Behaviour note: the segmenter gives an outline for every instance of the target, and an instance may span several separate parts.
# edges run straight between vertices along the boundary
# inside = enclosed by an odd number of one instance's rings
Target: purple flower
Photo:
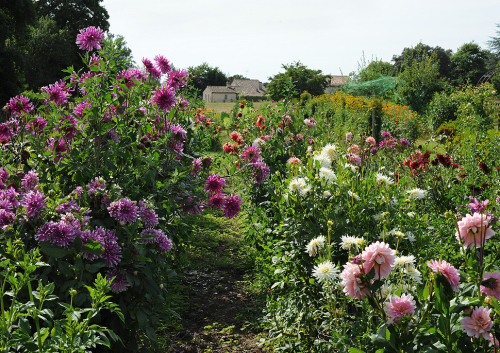
[[[406,139],[402,138],[401,140],[400,138],[400,142],[401,146],[405,147],[405,148],[409,146],[409,141]]]
[[[0,170],[0,181],[5,182],[3,183],[7,182],[7,181],[10,176],[10,174],[5,168],[1,167]]]
[[[296,135],[297,142],[298,141],[302,141],[303,139],[303,137],[300,133]]]
[[[33,170],[30,170],[24,177],[21,182],[21,186],[22,184],[26,189],[27,190],[33,190],[39,182],[38,173]]]
[[[57,105],[61,105],[67,103],[68,97],[69,99],[70,94],[63,89],[59,83],[54,83],[56,84],[52,84],[47,87],[43,87],[42,90],[45,93],[49,95],[49,100],[53,102]]]
[[[89,239],[91,239],[95,242],[98,242],[103,248],[104,249],[103,241],[100,237],[98,233],[93,232],[89,230],[85,230],[79,234],[80,239],[81,237],[82,243],[82,249],[87,244]],[[83,257],[91,261],[100,258],[100,255],[90,253],[83,251]]]
[[[206,156],[201,159],[203,169],[209,169],[213,161],[212,157],[208,156]]]
[[[15,214],[6,209],[0,208],[0,228],[9,225],[13,223],[15,219]]]
[[[20,95],[19,95],[15,97],[10,99],[8,104],[6,105],[10,107],[11,111],[11,112],[14,116],[18,116],[22,113],[26,113],[26,114],[32,111],[33,109],[33,105],[27,97]]]
[[[469,197],[472,202],[466,205],[469,207],[469,208],[472,214],[475,213],[483,213],[483,212],[486,208],[489,202],[489,200],[486,200],[482,202],[480,202],[475,198],[471,196],[469,196]]]
[[[223,209],[223,213],[226,218],[231,219],[236,216],[237,216],[240,211],[241,211],[241,207],[240,206],[242,202],[242,198],[238,195],[234,194],[225,198]]]
[[[120,142],[119,141],[119,138],[115,130],[111,129],[105,133],[104,138],[107,140],[112,140],[116,143]]]
[[[19,206],[20,204],[18,200],[17,199],[18,195],[19,195],[13,187],[9,187],[9,188],[1,190],[0,191],[0,200],[6,200],[15,208]]]
[[[154,60],[155,60],[157,68],[161,71],[162,74],[165,74],[171,71],[171,66],[168,60],[164,57],[160,55],[157,55]]]
[[[66,144],[65,140],[61,138],[59,140],[55,140],[51,137],[47,142],[48,146],[46,148],[54,153],[50,154],[55,157],[53,161],[54,164],[58,162],[66,157],[65,155],[66,153],[69,149]]]
[[[3,141],[9,141],[11,137],[15,135],[14,131],[13,130],[10,126],[9,122],[5,123],[1,123],[0,126],[0,142]]]
[[[84,100],[84,101],[79,102],[76,107],[75,107],[73,112],[79,117],[82,118],[85,116],[84,111],[91,108],[91,103],[88,102],[88,100]]]
[[[145,243],[156,243],[157,247],[160,252],[165,253],[171,250],[172,246],[172,241],[166,236],[162,230],[158,230],[149,228],[144,230],[141,234]],[[143,238],[146,237],[148,238]]]
[[[388,132],[382,132],[381,134],[384,138],[389,139],[391,138],[391,134]]]
[[[113,231],[99,227],[94,230],[95,239],[98,238],[102,241],[99,242],[104,246],[104,251],[100,256],[107,261],[109,267],[113,267],[117,265],[121,260],[122,256],[122,252],[121,248],[117,242],[118,239]]]
[[[225,179],[221,178],[219,174],[213,174],[207,179],[206,183],[205,188],[209,193],[209,194],[215,194],[220,193],[225,185]]]
[[[181,153],[183,153],[183,146],[185,144],[181,141],[174,141],[176,142],[172,142],[169,144],[169,148],[176,154],[177,154],[177,159],[181,159],[182,157]]]
[[[98,27],[91,26],[84,29],[80,30],[80,32],[77,36],[76,44],[78,44],[80,49],[91,51],[94,49],[100,49],[104,38],[104,34],[102,30]]]
[[[168,111],[173,107],[176,102],[175,93],[172,89],[164,85],[151,92],[154,94],[151,101],[157,105],[160,110]]]
[[[174,89],[178,89],[181,85],[185,84],[185,82],[189,75],[188,74],[185,70],[178,69],[176,70],[170,71],[169,76],[167,82],[168,86]]]
[[[144,58],[143,57],[142,62],[144,65],[146,69],[150,69],[154,67],[153,63],[148,58]]]
[[[106,277],[109,279],[113,279],[111,284],[110,287],[111,291],[115,293],[119,293],[127,290],[127,289],[130,285],[127,279],[126,274],[122,272],[123,271],[119,268],[114,268],[116,269],[111,270],[106,273]]]
[[[66,223],[62,222],[54,223],[56,222],[48,222],[38,229],[35,238],[38,242],[48,241],[52,244],[62,247],[67,247],[72,244],[76,236],[76,230],[71,226]]]
[[[80,212],[80,207],[81,206],[77,205],[76,201],[72,200],[72,201],[65,203],[60,204],[56,209],[56,212],[61,213],[75,212],[78,213]]]
[[[24,206],[28,217],[31,219],[39,217],[42,209],[46,206],[48,198],[44,197],[43,192],[36,190],[35,191],[31,190],[25,195],[22,201],[22,206]]]
[[[225,195],[218,193],[216,193],[209,198],[209,201],[208,206],[212,208],[213,210],[218,209],[222,209],[223,205],[224,207]]]
[[[80,230],[84,227],[83,226],[79,218],[77,218],[74,214],[70,213],[65,213],[61,218],[61,222],[65,223],[72,227],[76,230]]]
[[[80,199],[81,201],[82,196],[84,191],[82,187],[78,187],[72,192],[76,193],[76,194],[79,200]]]
[[[111,217],[115,218],[118,222],[125,223],[132,223],[136,221],[138,217],[138,208],[134,202],[127,198],[123,198],[118,201],[112,202],[108,208]]]
[[[262,184],[264,180],[266,180],[270,171],[270,169],[266,164],[266,163],[261,160],[259,160],[251,164],[253,168],[253,175],[255,180],[258,184]]]
[[[47,125],[47,120],[39,116],[36,116],[36,120],[28,123],[25,127],[28,131],[32,132],[33,134],[40,135],[44,129]]]
[[[66,140],[72,140],[77,132],[79,131],[77,127],[78,125],[78,120],[72,116],[71,115],[67,115],[59,118],[59,127],[56,128],[57,131],[65,133],[64,134],[64,136]]]
[[[12,209],[13,207],[11,202],[7,199],[0,199],[0,209],[2,209],[8,211],[12,211]]]
[[[174,140],[180,141],[178,140],[184,140],[186,137],[187,133],[180,125],[176,124],[170,124],[168,128],[171,132],[173,135]]]
[[[139,202],[139,214],[140,218],[142,218],[144,222],[143,222],[145,227],[150,228],[154,227],[159,224],[158,219],[158,217],[154,210],[146,205],[143,201]]]
[[[253,163],[258,161],[259,160],[261,156],[261,152],[259,148],[260,147],[250,146],[247,145],[240,156],[243,160],[245,162]]]
[[[194,177],[198,176],[200,172],[202,167],[201,163],[201,159],[199,158],[193,160],[193,167],[192,172],[191,172]]]

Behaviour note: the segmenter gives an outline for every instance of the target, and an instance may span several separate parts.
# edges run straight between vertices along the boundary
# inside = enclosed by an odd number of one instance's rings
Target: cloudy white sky
[[[496,23],[500,23],[500,0],[285,0],[104,0],[102,4],[110,14],[110,33],[123,35],[138,64],[143,57],[153,59],[156,54],[164,54],[177,68],[185,68],[206,62],[229,75],[239,74],[266,82],[268,78],[282,71],[281,65],[300,61],[309,68],[322,70],[326,74],[346,74],[357,69],[363,55],[368,60],[374,57],[389,62],[393,55],[401,53],[404,47],[416,46],[419,42],[456,51],[462,44],[473,41],[486,49],[489,37],[496,35]]]

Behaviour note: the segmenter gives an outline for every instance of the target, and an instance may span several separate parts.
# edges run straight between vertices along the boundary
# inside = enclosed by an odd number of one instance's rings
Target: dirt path
[[[179,312],[181,317],[175,326],[169,325],[157,333],[163,340],[161,352],[265,352],[257,344],[265,334],[259,327],[258,318],[262,312],[264,302],[261,295],[252,291],[252,285],[247,276],[251,272],[253,263],[252,250],[241,240],[241,221],[230,221],[213,217],[202,217],[200,225],[184,261],[186,265],[180,275],[182,303]]]

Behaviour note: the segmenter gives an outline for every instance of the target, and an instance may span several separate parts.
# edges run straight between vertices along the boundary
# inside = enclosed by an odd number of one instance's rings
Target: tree
[[[498,29],[496,31],[497,37],[490,37],[491,39],[487,42],[488,46],[491,50],[491,51],[497,53],[495,54],[500,54],[500,23],[496,24],[496,26]]]
[[[228,79],[226,75],[217,67],[212,67],[207,63],[205,62],[200,65],[195,67],[188,67],[187,71],[189,73],[193,88],[198,90],[198,96],[200,96],[207,86],[225,86]]]
[[[36,17],[35,7],[32,0],[19,0],[15,1],[7,0],[0,0],[0,71],[2,79],[0,86],[0,104],[3,106],[12,97],[16,95],[23,90],[23,54],[21,46],[29,35],[29,25],[35,23]]]
[[[490,48],[491,52],[489,56],[487,64],[488,66],[488,70],[492,70],[496,68],[500,68],[500,23],[496,24],[497,28],[496,32],[497,36],[495,37],[489,37],[492,39],[487,42],[489,48]],[[492,77],[491,82],[494,86],[497,92],[500,92],[500,72],[498,72]]]
[[[237,74],[232,76],[233,78],[234,79],[238,79],[246,80],[250,79],[242,75],[238,74]]]
[[[120,55],[115,59],[118,61],[129,61],[123,65],[122,69],[126,69],[135,67],[136,64],[133,58],[132,51],[127,45],[127,43],[122,35],[115,35],[111,33],[108,33],[106,38],[108,41],[111,40],[118,42],[117,49],[118,50],[120,51]]]
[[[454,84],[459,85],[469,82],[475,85],[481,77],[488,71],[487,66],[487,60],[490,52],[486,50],[482,50],[478,44],[472,42],[463,44],[452,57],[451,62],[452,72],[452,76]]]
[[[438,46],[434,47],[421,43],[420,42],[417,46],[409,48],[404,48],[400,56],[394,55],[391,61],[395,62],[394,63],[395,72],[398,74],[402,71],[404,67],[408,67],[410,63],[414,60],[423,60],[422,54],[425,54],[429,58],[434,52],[438,61],[438,71],[441,77],[451,78],[451,68],[450,68],[452,52],[451,50],[446,50]]]
[[[439,79],[439,69],[437,56],[436,52],[429,56],[424,52],[420,51],[419,56],[415,59],[405,58],[399,76],[398,74],[399,82],[395,90],[395,96],[398,102],[408,106],[419,113],[423,113],[435,93],[444,89],[445,83]]]
[[[53,83],[67,76],[62,70],[72,65],[71,59],[66,53],[73,51],[75,45],[74,41],[66,30],[58,29],[56,21],[48,17],[40,17],[36,26],[30,28],[30,35],[25,45],[25,61],[24,75],[28,90],[38,91],[40,87]]]
[[[99,27],[106,33],[109,29],[109,15],[106,9],[99,4],[104,0],[38,0],[36,3],[36,10],[39,17],[47,16],[55,21],[59,29],[66,30],[70,38],[75,41],[76,37],[80,30],[90,26]],[[73,45],[73,50],[67,53],[75,70],[78,70],[84,66],[79,56],[86,53],[82,50],[78,49],[77,45]]]
[[[299,98],[302,92],[307,91],[312,95],[319,95],[323,94],[328,84],[327,78],[331,78],[331,75],[323,75],[321,70],[315,70],[309,69],[299,61],[288,65],[283,64],[282,67],[286,71],[283,73],[279,73],[273,77],[269,78],[270,82],[267,86],[268,93],[273,100],[276,100],[284,98],[287,84],[291,79],[295,88],[295,91],[292,97]]]

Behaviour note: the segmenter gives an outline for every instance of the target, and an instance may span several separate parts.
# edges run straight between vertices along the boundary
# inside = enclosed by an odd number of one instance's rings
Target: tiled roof
[[[231,84],[231,88],[232,88],[237,92],[247,96],[261,96],[266,94],[266,89],[262,85],[259,80],[252,80],[234,79]]]
[[[206,90],[203,92],[207,92],[208,93],[209,91],[213,93],[239,93],[233,89],[229,87],[223,86],[207,86]]]
[[[330,80],[329,81],[329,86],[332,87],[337,87],[348,83],[349,76],[332,76]]]

